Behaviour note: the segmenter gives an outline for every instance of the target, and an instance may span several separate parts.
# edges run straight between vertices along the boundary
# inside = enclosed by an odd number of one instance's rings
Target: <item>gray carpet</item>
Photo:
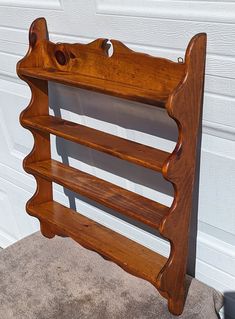
[[[0,252],[0,319],[111,319],[164,319],[177,318],[169,314],[165,300],[158,294],[156,289],[148,282],[130,275],[114,264],[105,260],[94,252],[86,250],[70,239],[65,239],[57,237],[51,240],[45,239],[41,234],[37,233],[22,240],[10,247]],[[213,289],[208,287],[196,280],[192,280],[184,312],[179,318],[196,319],[218,319],[217,311],[222,307],[222,296]]]

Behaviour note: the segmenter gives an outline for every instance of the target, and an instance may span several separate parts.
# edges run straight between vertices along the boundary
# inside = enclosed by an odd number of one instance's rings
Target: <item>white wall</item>
[[[81,1],[63,0],[13,0],[0,0],[0,167],[0,246],[5,247],[39,228],[37,221],[26,215],[24,207],[26,201],[35,190],[35,180],[22,171],[22,160],[32,147],[32,138],[29,132],[20,127],[18,120],[19,114],[28,104],[30,93],[26,85],[16,77],[15,68],[16,62],[26,53],[29,24],[37,17],[43,16],[47,18],[50,35],[53,41],[88,42],[98,37],[104,37],[120,39],[133,49],[173,59],[182,56],[189,39],[197,32],[208,32],[208,46],[203,123],[203,133],[200,181],[199,224],[196,277],[221,291],[235,291],[235,207],[234,203],[235,185],[235,24],[235,1],[200,1],[116,0],[85,0]],[[172,149],[174,143],[153,136],[160,132],[159,127],[163,123],[174,133],[174,124],[169,122],[162,111],[147,107],[143,110],[134,103],[127,103],[97,94],[88,95],[78,90],[52,85],[51,90],[53,96],[51,102],[52,112],[62,106],[62,116],[97,128],[101,128],[118,135],[165,149]],[[74,147],[71,143],[65,144],[61,141],[53,139],[53,156],[60,158],[61,153],[69,159],[70,164],[107,179],[122,186],[167,204],[172,199],[167,195],[159,194],[163,189],[170,194],[170,189],[161,181],[161,189],[154,187],[159,181],[159,176],[150,174],[145,170],[138,170],[129,164],[89,151],[81,147]],[[154,249],[167,254],[168,246],[156,237],[113,217],[83,201],[76,200],[77,207],[81,212]],[[56,187],[55,197],[62,202],[69,202],[61,187]],[[235,318],[235,311],[230,304],[228,315]]]

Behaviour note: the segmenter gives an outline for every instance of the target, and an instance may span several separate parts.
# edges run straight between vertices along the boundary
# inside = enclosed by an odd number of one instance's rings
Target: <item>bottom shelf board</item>
[[[37,205],[28,205],[27,209],[30,214],[36,217],[45,224],[53,226],[56,230],[61,231],[76,241],[83,246],[98,253],[107,259],[111,260],[130,273],[149,281],[154,285],[156,284],[157,275],[166,263],[167,259],[153,251],[102,225],[54,201],[50,201]]]

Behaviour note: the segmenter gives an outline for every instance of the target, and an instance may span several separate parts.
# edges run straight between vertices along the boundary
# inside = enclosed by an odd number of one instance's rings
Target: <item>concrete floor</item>
[[[130,275],[113,263],[105,260],[95,253],[83,248],[69,238],[56,237],[50,240],[43,237],[39,232],[22,240],[0,252],[0,318],[9,319],[81,319],[173,319],[177,318],[168,312],[166,300],[160,296],[156,289],[148,282]],[[218,319],[217,313],[222,306],[223,300],[222,296],[213,289],[192,278],[184,311],[177,319]]]

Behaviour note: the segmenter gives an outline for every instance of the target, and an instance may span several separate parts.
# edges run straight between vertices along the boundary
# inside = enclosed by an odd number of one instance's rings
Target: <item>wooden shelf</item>
[[[132,274],[150,281],[158,290],[163,297],[167,298],[169,311],[175,315],[180,315],[183,311],[186,295],[185,277],[188,258],[188,247],[192,205],[196,178],[197,150],[201,121],[205,67],[206,35],[202,33],[194,36],[189,43],[182,63],[177,63],[161,57],[156,57],[133,51],[117,40],[110,40],[113,47],[113,53],[110,57],[108,39],[99,39],[87,44],[52,43],[49,39],[45,18],[38,18],[32,24],[29,33],[29,49],[26,55],[17,65],[17,72],[20,78],[28,84],[32,92],[32,97],[28,107],[21,113],[20,120],[21,124],[32,132],[35,142],[32,151],[24,160],[24,168],[26,172],[33,174],[37,183],[37,190],[26,206],[28,213],[40,219],[41,233],[50,239],[56,235],[69,236],[84,246],[99,253],[106,258],[113,261]],[[48,80],[129,100],[166,108],[167,114],[176,122],[178,129],[178,139],[174,151],[170,154],[163,151],[55,117],[49,115]],[[58,136],[158,172],[174,186],[174,199],[172,205],[168,207],[99,178],[51,159],[50,134]],[[53,201],[53,181],[98,203],[114,210],[127,217],[150,226],[164,238],[170,242],[171,251],[168,259],[117,233]]]
[[[51,81],[83,89],[90,90],[101,93],[111,95],[122,98],[159,107],[164,108],[168,98],[170,92],[159,92],[156,90],[144,89],[140,87],[135,87],[127,84],[115,82],[111,82],[110,80],[107,80],[80,74],[75,74],[72,72],[63,71],[59,71],[54,69],[30,68],[22,68],[20,71],[21,75],[30,77],[38,79]]]
[[[39,116],[37,117],[28,118],[23,120],[23,124],[29,128],[37,129],[43,132],[47,132],[69,140],[117,157],[145,167],[151,169],[161,172],[164,163],[170,155],[170,153],[131,141],[94,129],[52,116]]]
[[[44,178],[50,181],[55,182],[69,189],[101,204],[117,211],[127,216],[152,227],[158,228],[163,217],[169,212],[169,208],[161,204],[144,197],[108,182],[99,178],[53,160],[48,160],[29,164],[25,167],[28,172]]]
[[[28,209],[29,213],[43,221],[50,223],[54,227],[67,234],[72,238],[85,247],[90,249],[100,254],[106,258],[115,262],[124,269],[133,274],[149,281],[156,285],[156,276],[165,264],[167,260],[166,258],[135,242],[119,234],[72,210],[54,201],[50,201],[36,206],[29,206]]]

